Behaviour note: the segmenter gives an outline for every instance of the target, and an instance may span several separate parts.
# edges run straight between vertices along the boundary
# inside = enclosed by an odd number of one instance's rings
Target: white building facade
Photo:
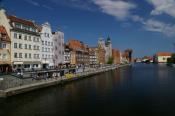
[[[105,51],[105,62],[107,63],[110,57],[111,59],[112,55],[112,47],[111,38],[110,40],[109,36],[105,42],[104,38],[99,38],[98,44],[102,46],[102,47]]]
[[[49,23],[44,23],[41,28],[41,34],[40,32],[42,44],[42,51],[41,55],[42,53],[42,59],[41,57],[42,61],[41,61],[42,63],[42,68],[52,68],[54,67],[54,63],[53,61],[54,59],[53,54],[54,56],[53,47],[53,39],[51,27]]]
[[[64,56],[64,64],[70,64],[71,62],[71,50],[68,45],[65,45]]]
[[[53,59],[55,66],[58,66],[60,64],[64,64],[64,50],[65,52],[64,47],[64,33],[60,31],[56,31],[58,32],[53,32],[53,41],[54,49],[53,47],[54,51],[53,49],[54,53],[54,61]]]
[[[8,69],[11,68],[11,46],[10,33],[11,25],[10,27],[9,21],[6,15],[5,10],[1,9],[0,12],[0,72],[4,72],[7,71],[7,67]]]
[[[12,28],[11,31],[11,57],[13,68],[22,68],[26,69],[37,68],[35,69],[41,68],[41,40],[39,32],[37,27],[33,21],[31,21],[19,18],[15,16],[8,16],[9,20],[10,20],[10,24]]]
[[[106,53],[105,54],[105,58],[106,64],[108,62],[109,58],[112,58],[112,45],[110,37],[108,37],[106,42],[105,43],[105,49]]]

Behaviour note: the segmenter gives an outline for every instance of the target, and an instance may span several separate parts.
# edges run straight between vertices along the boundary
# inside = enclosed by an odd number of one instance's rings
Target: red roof
[[[3,41],[10,42],[10,39],[4,26],[0,25],[0,40]]]
[[[11,22],[15,22],[19,23],[30,26],[35,27],[36,27],[34,22],[20,18],[16,17],[17,16],[8,15],[8,19],[9,18]]]
[[[158,56],[171,56],[173,54],[169,52],[159,52],[155,55]]]

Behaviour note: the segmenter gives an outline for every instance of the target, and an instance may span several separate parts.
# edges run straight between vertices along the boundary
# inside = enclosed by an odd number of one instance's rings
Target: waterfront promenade
[[[31,78],[20,78],[14,75],[6,75],[1,78],[0,85],[0,97],[6,97],[22,93],[30,91],[37,89],[38,89],[51,86],[53,85],[64,84],[64,83],[80,79],[87,77],[88,77],[101,73],[111,70],[116,70],[114,69],[119,68],[124,66],[128,66],[130,64],[125,64],[127,65],[117,65],[119,66],[114,65],[103,67],[95,69],[96,68],[85,70],[84,72],[80,72],[75,74],[71,73],[68,73],[63,76],[53,76],[49,78],[48,77],[47,71],[44,72],[45,75],[47,75],[47,77],[41,76],[44,78],[37,78],[39,79]],[[54,75],[53,72],[52,75]]]

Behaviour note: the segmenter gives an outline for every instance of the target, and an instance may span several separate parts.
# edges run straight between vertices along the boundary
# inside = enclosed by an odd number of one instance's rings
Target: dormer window
[[[15,23],[15,27],[21,29],[21,24],[17,23]]]

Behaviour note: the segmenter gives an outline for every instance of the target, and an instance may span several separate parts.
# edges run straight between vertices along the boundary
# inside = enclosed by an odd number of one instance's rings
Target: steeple
[[[111,40],[109,36],[108,35],[107,41],[108,43],[112,41]]]

